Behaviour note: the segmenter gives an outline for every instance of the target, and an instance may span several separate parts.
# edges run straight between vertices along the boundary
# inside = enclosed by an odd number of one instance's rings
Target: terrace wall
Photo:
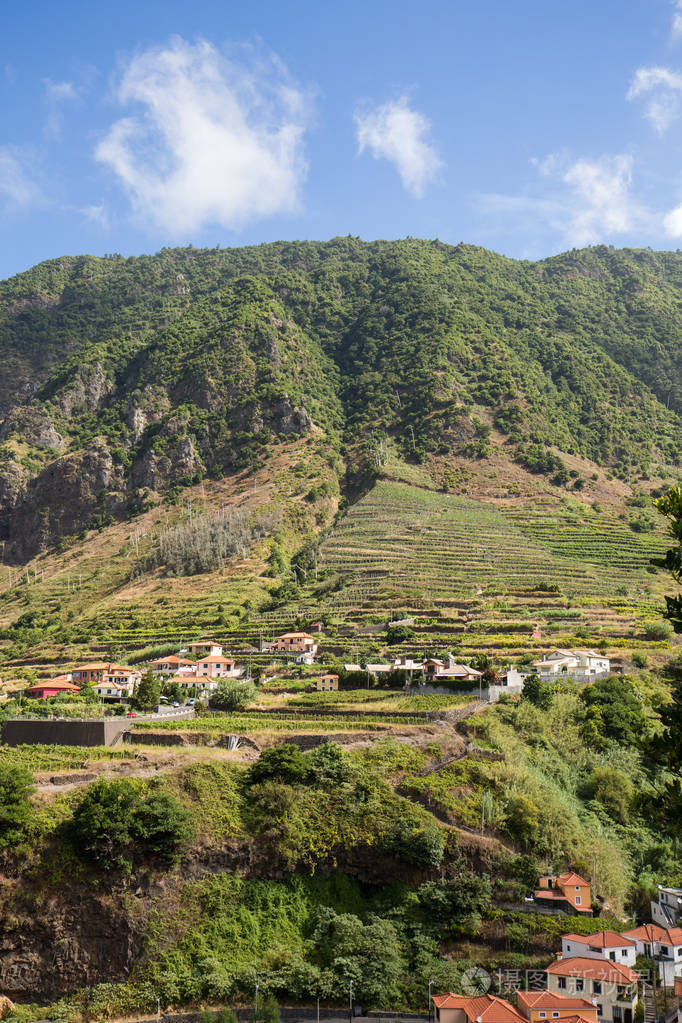
[[[130,727],[130,723],[124,719],[104,719],[80,720],[26,719],[8,720],[3,723],[1,733],[2,743],[11,747],[39,744],[74,746],[110,746],[116,744]]]

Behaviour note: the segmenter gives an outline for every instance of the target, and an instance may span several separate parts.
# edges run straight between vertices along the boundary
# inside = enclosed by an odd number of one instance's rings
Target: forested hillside
[[[141,511],[157,495],[264,464],[277,444],[308,435],[330,469],[323,482],[328,494],[355,495],[385,463],[388,443],[409,463],[453,455],[479,460],[489,455],[491,429],[500,437],[505,457],[564,486],[571,482],[560,453],[585,457],[631,484],[642,478],[669,479],[677,470],[682,434],[682,254],[595,247],[536,263],[512,261],[475,247],[414,240],[367,243],[346,237],[325,243],[280,243],[236,250],[165,249],[153,257],[61,258],[0,284],[0,353],[4,369],[0,383],[0,534],[7,559],[20,562],[60,537]]]

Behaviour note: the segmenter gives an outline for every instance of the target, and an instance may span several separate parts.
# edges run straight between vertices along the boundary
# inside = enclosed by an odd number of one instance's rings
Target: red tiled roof
[[[498,997],[486,994],[476,997],[468,997],[451,993],[433,996],[433,1002],[440,1009],[462,1009],[471,1022],[480,1020],[484,1023],[526,1023],[523,1016],[507,1001]]]
[[[517,1001],[529,1009],[592,1009],[596,1007],[586,998],[575,997],[572,998],[563,994],[546,991],[533,991],[517,990]]]
[[[678,945],[682,944],[682,928],[677,927],[665,931],[665,935],[662,939],[662,942],[672,945]]]
[[[649,923],[627,931],[623,932],[624,936],[628,937],[634,940],[638,940],[646,942],[650,942],[659,941],[666,932],[663,928],[658,925],[653,923]]]
[[[600,948],[612,948],[630,946],[635,945],[635,941],[623,935],[610,930],[607,930],[584,936],[571,933],[571,934],[562,935],[562,940],[573,940],[582,944]]]
[[[629,967],[600,958],[593,958],[576,956],[557,960],[546,968],[546,973],[555,975],[583,977],[629,985],[637,982],[638,974]]]
[[[64,679],[56,678],[35,684],[27,688],[25,692],[33,692],[42,691],[47,689],[54,690],[62,690],[66,692],[79,692],[81,688]]]
[[[569,872],[558,876],[558,881],[562,884],[566,884],[584,886],[589,886],[589,882],[585,880],[574,872]]]
[[[176,655],[171,655],[169,656],[160,658],[149,662],[152,665],[168,664],[187,665],[193,664],[194,662],[190,660],[182,658]]]
[[[288,638],[298,638],[313,639],[313,637],[308,634],[304,632],[290,632],[281,635],[277,637],[278,640]]]
[[[203,663],[234,663],[233,659],[224,655],[210,655],[212,656],[202,657],[199,660]]]

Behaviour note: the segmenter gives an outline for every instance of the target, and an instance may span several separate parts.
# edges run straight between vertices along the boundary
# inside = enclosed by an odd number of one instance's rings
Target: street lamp
[[[254,1023],[257,1019],[258,1003],[258,995],[259,985],[257,981],[255,984],[255,1002],[254,1019]]]
[[[433,984],[433,980],[429,980],[428,985],[428,1017],[429,1023],[431,1023],[431,989]]]
[[[353,981],[351,978],[349,986],[349,1023],[352,1023],[353,1015]]]
[[[156,998],[157,1004],[157,1023],[160,1019],[160,998],[158,997]]]

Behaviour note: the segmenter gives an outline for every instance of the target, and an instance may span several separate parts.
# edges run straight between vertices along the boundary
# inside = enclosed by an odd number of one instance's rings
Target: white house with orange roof
[[[676,978],[682,978],[682,927],[664,928],[654,922],[626,931],[624,935],[635,942],[637,954],[657,961],[659,976],[667,986],[673,987]]]
[[[631,968],[601,957],[585,956],[577,956],[566,958],[559,958],[546,968],[547,990],[553,993],[565,994],[569,997],[584,997],[596,1001],[598,1020],[610,1023],[633,1023],[637,997],[638,973]]]
[[[129,698],[133,695],[134,687],[129,688],[119,684],[112,678],[97,683],[91,687],[92,691],[105,700],[116,700],[121,701]]]
[[[303,632],[288,632],[277,637],[274,641],[262,644],[262,651],[298,654],[305,654],[315,656],[318,648],[314,637],[307,633]]]
[[[435,1023],[526,1023],[524,1017],[507,1001],[494,995],[486,994],[470,997],[455,994],[451,992],[443,995],[434,995],[432,999],[435,1009]]]
[[[573,1023],[577,1020],[587,1023],[598,1023],[596,1005],[594,1001],[581,996],[570,997],[557,992],[516,990],[517,1006],[520,1011],[530,1023],[542,1023],[553,1020],[571,1021]]]
[[[221,656],[223,653],[223,647],[214,641],[202,640],[189,643],[187,649],[192,654],[198,659],[207,656]]]
[[[198,658],[196,665],[196,671],[197,675],[206,676],[213,678],[233,678],[240,677],[243,672],[242,668],[236,664],[235,660],[222,655],[212,655]]]
[[[118,667],[109,662],[101,662],[92,662],[80,665],[73,669],[71,673],[72,679],[76,682],[88,685],[102,680],[104,673],[109,671],[114,667]]]
[[[592,915],[592,899],[590,883],[574,872],[570,871],[559,875],[549,875],[541,876],[539,880],[539,889],[534,892],[534,898],[537,903],[553,911],[574,914]]]
[[[540,678],[544,681],[554,681],[563,677],[569,677],[580,682],[590,682],[610,674],[610,660],[594,650],[577,650],[557,649],[548,654],[541,660],[533,662],[533,666]]]
[[[637,953],[636,941],[631,938],[610,930],[605,930],[588,935],[580,935],[573,933],[562,935],[562,954],[564,958],[578,956],[602,958],[623,964],[630,967],[634,967]]]
[[[182,668],[195,668],[195,662],[177,655],[171,655],[148,662],[154,674],[174,674]]]

